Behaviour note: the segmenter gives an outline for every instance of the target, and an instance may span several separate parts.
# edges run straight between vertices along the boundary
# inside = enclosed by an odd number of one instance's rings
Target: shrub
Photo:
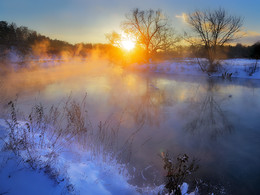
[[[196,161],[194,160],[193,159],[191,163],[189,163],[189,158],[186,154],[180,155],[177,157],[175,162],[173,162],[169,156],[169,154],[167,153],[162,152],[161,158],[162,157],[164,163],[164,167],[163,168],[167,171],[165,187],[169,194],[173,193],[175,195],[181,195],[181,186],[186,178],[198,169],[198,165],[196,165]]]

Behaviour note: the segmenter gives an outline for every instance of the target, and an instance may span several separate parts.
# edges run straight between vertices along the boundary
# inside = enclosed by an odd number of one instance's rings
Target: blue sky
[[[89,42],[94,43],[101,42],[106,43],[105,34],[114,30],[118,31],[121,23],[124,19],[126,13],[135,8],[146,9],[160,9],[168,15],[177,32],[181,33],[188,29],[187,25],[183,22],[181,17],[175,17],[180,16],[184,13],[190,13],[197,9],[215,9],[221,7],[225,8],[230,14],[240,16],[244,18],[244,31],[247,32],[247,36],[237,42],[242,42],[252,43],[260,39],[260,0],[186,0],[0,0],[0,20],[4,20],[10,22],[15,22],[18,26],[22,25],[30,28],[50,37],[67,41],[72,43],[83,42]]]

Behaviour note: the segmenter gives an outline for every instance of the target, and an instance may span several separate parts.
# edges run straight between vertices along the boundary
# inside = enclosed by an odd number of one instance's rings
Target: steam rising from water
[[[21,59],[21,57],[18,61],[12,62],[13,59],[5,60],[0,64],[0,89],[1,91],[0,96],[0,100],[8,99],[12,98],[17,94],[33,91],[40,91],[50,84],[53,83],[83,76],[88,77],[102,76],[111,77],[120,76],[122,73],[122,67],[113,65],[105,56],[101,56],[101,53],[98,51],[93,51],[89,54],[87,58],[82,58],[77,55],[73,56],[64,52],[61,56],[57,57],[50,56],[46,54],[46,43],[42,43],[37,47],[33,47],[34,56],[26,56]],[[76,54],[80,51],[76,50]],[[15,52],[12,56],[16,56]]]

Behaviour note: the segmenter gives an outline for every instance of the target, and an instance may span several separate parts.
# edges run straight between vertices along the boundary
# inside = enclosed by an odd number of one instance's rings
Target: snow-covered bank
[[[23,159],[23,153],[19,156],[14,155],[11,151],[1,151],[0,160],[1,165],[0,176],[0,193],[17,194],[65,194],[69,193],[76,194],[138,194],[135,187],[127,183],[129,176],[124,166],[114,161],[104,162],[97,157],[93,158],[88,151],[76,146],[71,145],[58,152],[58,156],[57,160],[53,165],[52,169],[55,169],[56,175],[46,173],[46,170],[34,170],[26,163],[27,159]],[[7,126],[4,120],[0,119],[0,132],[2,138],[6,136],[6,130]],[[1,149],[5,143],[1,141]],[[35,152],[41,152],[37,148]],[[55,176],[55,179],[49,176]],[[40,161],[44,161],[43,157]]]
[[[129,184],[128,181],[131,177],[128,172],[125,165],[119,163],[114,159],[104,161],[103,154],[99,154],[94,157],[92,153],[85,148],[80,146],[76,143],[64,146],[61,150],[56,151],[57,158],[49,164],[48,163],[49,157],[45,154],[48,154],[48,148],[51,150],[49,146],[43,146],[41,149],[37,144],[35,147],[36,156],[40,155],[40,160],[32,162],[40,166],[30,166],[30,160],[27,155],[25,149],[20,150],[18,155],[4,147],[6,147],[6,143],[8,143],[10,138],[8,135],[10,126],[8,126],[5,120],[0,119],[0,150],[1,148],[0,157],[0,194],[33,194],[84,194],[93,195],[98,194],[102,195],[117,194],[127,194],[131,195],[138,194],[157,194],[163,190],[163,185],[159,186],[147,187],[140,188]],[[188,184],[184,183],[181,187],[182,195],[188,195]],[[19,131],[23,131],[26,127],[27,123],[18,121],[17,126]],[[34,136],[36,140],[40,141],[39,136]],[[34,156],[32,152],[30,158]],[[192,195],[196,193],[194,192],[189,194]]]
[[[197,58],[177,58],[179,59],[168,60],[157,62],[151,62],[144,64],[131,64],[130,67],[136,69],[154,72],[178,75],[208,76],[208,74],[202,71],[199,64],[203,64],[207,63],[207,60],[203,58],[195,59]],[[93,60],[90,56],[89,58],[53,56],[42,57],[30,55],[25,58],[19,55],[14,51],[10,51],[7,56],[8,61],[9,65],[15,69],[20,69],[17,67],[39,67],[44,68],[64,65],[65,64],[71,64],[73,61],[73,64],[84,65],[90,66],[89,61]],[[220,60],[219,62],[221,66],[218,67],[218,71],[214,73],[210,73],[210,77],[221,77],[226,74],[232,74],[231,78],[239,78],[256,79],[260,79],[260,61],[255,59],[228,59],[224,60]],[[103,59],[98,60],[94,58],[94,63],[95,64],[100,63],[98,62],[104,63]]]
[[[133,68],[143,70],[154,72],[170,74],[179,75],[185,75],[204,76],[208,76],[207,73],[202,72],[197,60],[198,59],[192,59],[186,58],[184,59],[174,60],[170,61],[158,62],[153,62],[146,64],[138,65],[140,64],[135,64],[134,63]],[[245,59],[229,59],[227,60],[222,60],[221,62],[221,66],[219,72],[209,74],[211,75],[209,76],[216,77],[222,77],[222,74],[232,74],[231,78],[241,78],[256,79],[260,79],[260,70],[259,72],[260,63],[255,60]],[[256,71],[252,74],[250,74],[250,72],[253,67],[256,63],[257,63]],[[205,59],[200,59],[200,61],[205,61]]]

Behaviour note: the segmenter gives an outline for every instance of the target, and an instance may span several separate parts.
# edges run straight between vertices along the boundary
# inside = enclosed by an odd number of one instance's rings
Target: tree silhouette
[[[242,21],[241,17],[239,17],[228,15],[227,11],[221,8],[213,11],[208,10],[204,11],[196,11],[188,15],[187,21],[190,26],[195,34],[193,37],[195,37],[192,42],[196,44],[201,45],[204,47],[206,54],[206,58],[208,59],[209,65],[208,67],[201,67],[203,71],[211,72],[216,70],[216,65],[218,64],[217,59],[218,58],[217,53],[217,49],[232,41],[233,41],[239,38],[238,34],[241,30],[242,25]]]
[[[149,58],[154,54],[159,51],[164,51],[168,50],[172,47],[174,43],[178,41],[178,38],[176,37],[174,32],[167,17],[159,10],[154,11],[153,9],[147,10],[140,10],[136,8],[126,15],[126,20],[122,24],[122,28],[124,32],[129,33],[135,36],[138,44],[142,46],[146,53],[146,57]]]

